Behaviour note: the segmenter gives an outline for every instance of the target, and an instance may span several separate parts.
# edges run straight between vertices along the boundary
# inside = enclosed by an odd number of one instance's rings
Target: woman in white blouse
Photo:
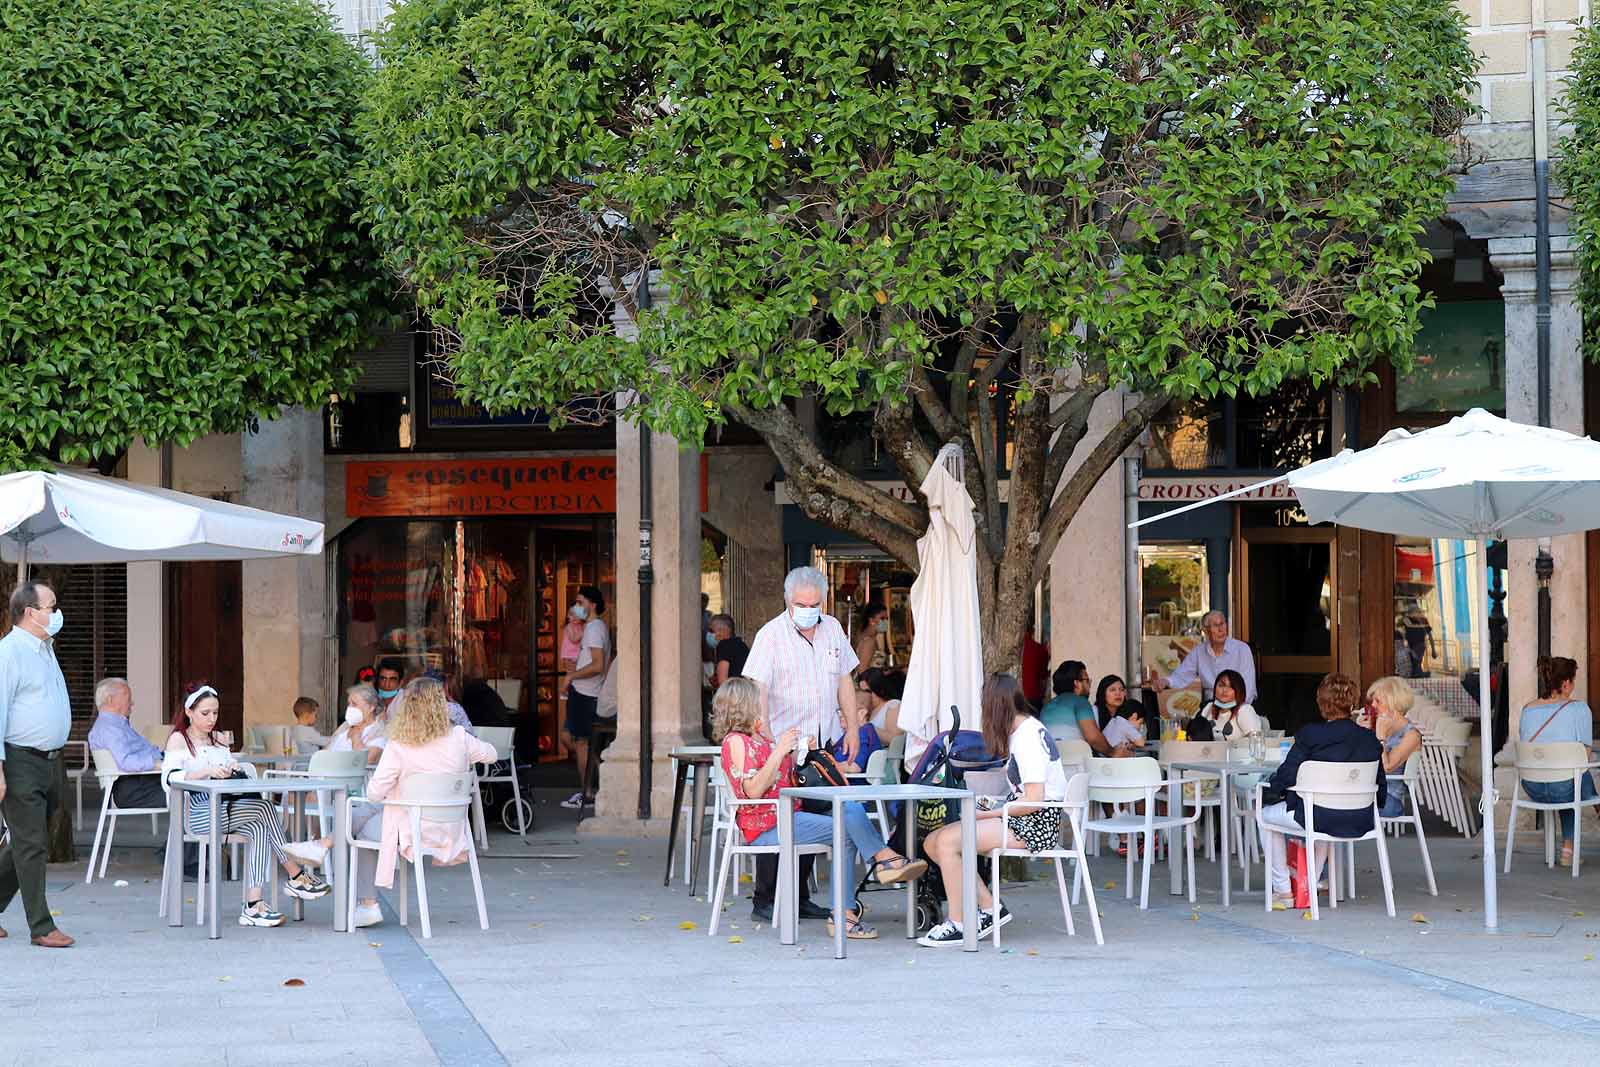
[[[220,834],[246,838],[245,900],[238,921],[241,926],[280,926],[284,915],[271,909],[261,897],[276,866],[281,865],[288,876],[284,892],[301,899],[317,899],[329,893],[328,883],[296,862],[320,863],[328,851],[314,842],[286,843],[277,810],[270,802],[258,796],[189,798],[184,827],[190,835],[210,834],[213,803],[221,812]],[[172,779],[192,781],[233,777],[237,773],[249,774],[233,758],[227,747],[220,743],[214,732],[220,708],[217,691],[206,683],[192,683],[186,687],[182,705],[176,712],[162,762],[161,779],[164,789]]]
[[[394,711],[394,703],[403,699],[403,694],[394,698],[386,712],[374,687],[366,683],[359,683],[347,689],[347,703],[343,723],[336,731],[327,748],[331,751],[350,751],[356,748],[365,748],[368,753],[368,765],[376,765],[387,742],[386,725],[388,714]]]
[[[1232,669],[1224,669],[1217,674],[1213,690],[1213,700],[1203,708],[1201,714],[1213,722],[1215,739],[1230,742],[1262,733],[1261,720],[1252,705],[1245,701],[1246,684],[1240,672]]]

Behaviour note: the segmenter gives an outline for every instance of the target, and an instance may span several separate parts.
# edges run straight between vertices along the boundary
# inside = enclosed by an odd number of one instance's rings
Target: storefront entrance
[[[610,601],[614,583],[613,520],[609,515],[563,518],[449,519],[364,519],[341,534],[337,547],[340,582],[340,677],[348,685],[361,667],[399,659],[407,676],[432,668],[455,675],[468,697],[463,702],[473,710],[473,697],[501,701],[518,726],[517,743],[521,758],[541,762],[568,758],[559,740],[562,712],[558,687],[558,630],[579,584],[596,584]]]
[[[1298,508],[1242,505],[1238,510],[1237,562],[1241,597],[1235,625],[1237,636],[1250,644],[1256,656],[1259,694],[1254,706],[1278,728],[1292,730],[1319,718],[1314,693],[1324,675],[1336,669],[1338,629],[1334,616],[1337,585],[1335,527],[1293,526]]]

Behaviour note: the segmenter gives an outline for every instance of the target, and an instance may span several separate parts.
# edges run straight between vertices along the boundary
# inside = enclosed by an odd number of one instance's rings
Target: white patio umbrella
[[[1486,542],[1490,539],[1535,538],[1585,531],[1600,525],[1600,443],[1557,430],[1518,424],[1476,408],[1444,425],[1413,434],[1398,428],[1364,451],[1345,451],[1286,476],[1310,522],[1330,522],[1385,533],[1476,540],[1481,589],[1488,589]],[[1481,752],[1484,782],[1483,843],[1485,922],[1489,929],[1497,927],[1497,909],[1488,634],[1482,597],[1476,597],[1473,610],[1478,613]]]
[[[21,472],[0,476],[0,558],[18,564],[23,575],[28,565],[157,561],[227,560],[320,554],[323,546],[323,523],[81,472],[57,470]]]
[[[982,639],[977,588],[974,504],[964,485],[962,451],[958,444],[944,446],[920,487],[930,509],[929,529],[918,541],[920,568],[909,595],[915,633],[898,722],[908,735],[904,765],[912,769],[929,743],[952,725],[950,706],[960,707],[963,724],[976,729],[983,674]]]

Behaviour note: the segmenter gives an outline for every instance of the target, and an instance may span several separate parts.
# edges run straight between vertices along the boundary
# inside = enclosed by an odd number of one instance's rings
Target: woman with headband
[[[296,862],[321,864],[328,850],[315,842],[286,843],[276,808],[266,799],[251,797],[214,798],[221,817],[220,834],[246,838],[246,894],[238,922],[242,926],[280,926],[284,915],[271,909],[261,897],[276,866],[281,864],[289,877],[284,891],[300,899],[317,899],[329,893],[328,883]],[[175,715],[162,764],[161,779],[164,790],[173,775],[183,780],[230,778],[241,767],[214,734],[220,706],[216,689],[199,681],[184,687],[184,698]],[[212,805],[202,800],[190,800],[185,819],[186,833],[198,835],[210,834]]]

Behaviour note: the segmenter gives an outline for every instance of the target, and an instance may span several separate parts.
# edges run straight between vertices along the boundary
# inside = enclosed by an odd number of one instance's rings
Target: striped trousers
[[[290,859],[283,850],[284,836],[277,810],[271,803],[258,797],[220,798],[211,798],[221,807],[222,819],[220,829],[222,836],[237,835],[246,838],[246,860],[245,881],[248,888],[265,888],[269,886],[276,866]],[[205,798],[191,798],[185,820],[187,833],[198,835],[209,835],[211,827],[210,805]]]

